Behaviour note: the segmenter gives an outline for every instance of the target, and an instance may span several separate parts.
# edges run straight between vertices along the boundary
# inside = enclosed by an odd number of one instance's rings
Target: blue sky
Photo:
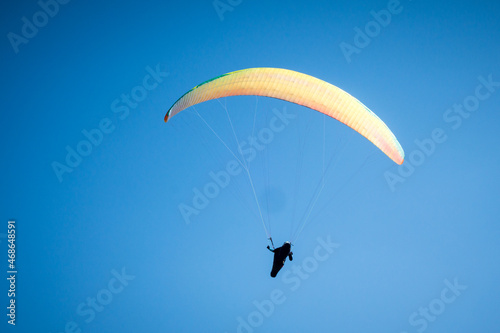
[[[2,82],[1,143],[3,155],[0,202],[1,275],[7,277],[7,220],[16,219],[16,328],[6,322],[8,280],[1,282],[2,332],[265,332],[493,332],[499,330],[500,180],[498,173],[500,78],[500,7],[497,1],[314,1],[191,1],[185,2],[61,1],[2,1]],[[338,122],[306,108],[269,98],[237,97],[207,102],[176,115],[167,125],[162,121],[166,111],[188,89],[219,74],[251,67],[281,67],[309,74],[338,86],[357,97],[389,125],[405,150],[407,159],[400,168],[364,138]],[[281,131],[273,133],[249,165],[255,196],[245,172],[235,173],[214,187],[214,176],[227,171],[239,144],[251,137],[269,135],[270,120],[288,114]],[[294,262],[288,262],[275,280],[269,277],[272,260],[255,197],[277,246],[294,235]],[[181,213],[207,185],[213,191],[188,218]]]

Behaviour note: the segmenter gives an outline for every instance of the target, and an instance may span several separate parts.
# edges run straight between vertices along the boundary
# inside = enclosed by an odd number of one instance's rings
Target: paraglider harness
[[[273,249],[271,249],[268,245],[267,247],[270,251],[274,253],[273,267],[271,273],[271,277],[273,277],[274,278],[284,265],[286,258],[288,257],[291,262],[293,259],[291,249],[292,244],[290,242],[290,249],[286,255],[286,256],[282,257],[283,255],[281,249],[281,247],[277,249],[275,247],[271,237],[269,239],[271,242]],[[280,250],[281,251],[276,251],[276,250]]]

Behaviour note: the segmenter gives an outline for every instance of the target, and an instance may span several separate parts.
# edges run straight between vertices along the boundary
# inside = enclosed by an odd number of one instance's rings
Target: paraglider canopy
[[[228,73],[209,80],[193,88],[176,101],[165,115],[165,122],[186,108],[206,101],[223,97],[242,95],[251,95],[271,97],[302,105],[334,118],[350,127],[368,139],[397,164],[402,164],[404,160],[404,151],[395,136],[383,121],[374,113],[358,100],[343,90],[329,83],[309,75],[286,69],[272,68],[251,68]]]

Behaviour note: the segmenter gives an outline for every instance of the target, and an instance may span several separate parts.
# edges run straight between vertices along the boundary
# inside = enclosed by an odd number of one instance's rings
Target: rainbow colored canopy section
[[[223,97],[242,95],[253,95],[271,97],[302,105],[327,115],[347,125],[365,137],[381,150],[397,164],[402,164],[404,160],[404,151],[395,136],[382,120],[358,100],[343,90],[329,83],[309,75],[286,69],[272,68],[251,68],[228,73],[214,78],[194,87],[173,104],[164,118],[165,122],[181,111],[189,107],[206,101]]]

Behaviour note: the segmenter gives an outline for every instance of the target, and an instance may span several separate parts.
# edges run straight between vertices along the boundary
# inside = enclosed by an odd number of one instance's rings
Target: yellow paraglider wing
[[[404,160],[404,151],[394,135],[382,120],[358,100],[340,88],[312,76],[286,69],[270,68],[251,68],[225,74],[207,81],[195,87],[181,97],[168,111],[165,117],[165,122],[181,111],[189,107],[206,101],[223,97],[242,95],[253,95],[271,97],[302,105],[327,115],[347,125],[365,137],[381,150],[397,164],[402,164]]]

